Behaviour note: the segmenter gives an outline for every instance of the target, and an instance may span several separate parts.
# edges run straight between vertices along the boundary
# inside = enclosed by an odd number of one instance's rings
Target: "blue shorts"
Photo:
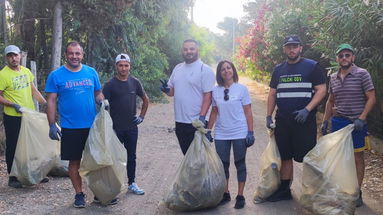
[[[365,150],[366,148],[367,150],[366,139],[367,135],[368,137],[367,128],[367,124],[366,124],[363,129],[362,131],[355,131],[355,129],[352,133],[352,137],[353,141],[354,149],[355,152],[360,152]],[[332,132],[339,130],[347,126],[348,125],[353,123],[354,122],[349,119],[344,117],[332,117],[331,121],[332,125]]]

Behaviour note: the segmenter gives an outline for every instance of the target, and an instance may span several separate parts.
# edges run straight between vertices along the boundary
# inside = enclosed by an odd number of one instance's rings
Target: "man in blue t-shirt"
[[[295,35],[291,35],[285,38],[283,49],[284,53],[287,57],[286,61],[276,66],[272,75],[267,104],[267,109],[266,126],[270,129],[274,127],[273,124],[272,115],[276,105],[278,108],[276,114],[275,138],[281,157],[282,161],[280,173],[281,180],[281,184],[277,191],[267,198],[267,201],[273,202],[283,200],[288,200],[292,198],[290,188],[293,176],[293,159],[297,162],[302,162],[305,155],[315,146],[317,133],[316,124],[316,107],[326,95],[326,88],[324,71],[317,62],[307,59],[301,57],[302,48],[300,38]]]
[[[137,125],[143,122],[149,104],[149,100],[139,80],[131,75],[130,74],[130,70],[131,66],[130,61],[130,57],[126,54],[120,54],[115,58],[117,75],[104,84],[103,93],[110,104],[110,112],[113,123],[113,127],[119,140],[123,143],[127,151],[127,166],[128,186],[128,190],[138,195],[142,195],[145,193],[135,182],[136,158],[136,151],[138,135],[138,129]],[[136,99],[138,95],[141,98],[143,102],[139,116],[136,116]]]
[[[96,102],[101,103],[104,99],[101,89],[101,85],[96,70],[81,63],[83,56],[83,50],[80,44],[74,40],[66,45],[65,55],[67,63],[50,73],[47,80],[45,90],[47,94],[47,115],[50,128],[49,137],[54,140],[58,140],[62,133],[61,144],[61,160],[69,160],[69,176],[76,193],[75,198],[74,207],[81,208],[85,207],[85,196],[82,190],[82,181],[78,171],[79,169],[83,151],[88,135],[96,114]],[[57,127],[55,122],[56,118],[56,101],[58,101],[58,109],[60,120],[61,132]]]

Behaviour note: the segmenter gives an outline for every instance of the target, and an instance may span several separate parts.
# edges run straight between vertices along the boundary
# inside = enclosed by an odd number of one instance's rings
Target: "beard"
[[[288,60],[292,61],[296,61],[300,56],[300,54],[297,55],[293,57],[291,57],[287,56]]]
[[[340,65],[340,67],[342,70],[346,70],[350,68],[353,64],[353,62],[348,63],[350,64],[344,65]]]
[[[190,54],[188,55],[184,55],[183,57],[185,62],[187,63],[191,63],[197,60],[198,58],[198,54]]]

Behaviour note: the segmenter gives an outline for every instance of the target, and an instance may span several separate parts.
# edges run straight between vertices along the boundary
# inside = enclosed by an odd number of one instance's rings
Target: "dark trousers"
[[[6,160],[8,175],[11,171],[11,170],[13,163],[16,148],[21,124],[21,117],[11,116],[4,114],[3,117],[3,121],[5,130],[6,142]]]
[[[185,155],[194,138],[194,135],[196,130],[191,123],[182,123],[176,122],[175,131],[177,138],[183,154]]]
[[[138,135],[138,130],[137,126],[133,128],[126,130],[115,130],[116,134],[119,139],[121,143],[123,143],[127,151],[127,169],[128,183],[129,185],[135,182],[136,162],[136,151]]]

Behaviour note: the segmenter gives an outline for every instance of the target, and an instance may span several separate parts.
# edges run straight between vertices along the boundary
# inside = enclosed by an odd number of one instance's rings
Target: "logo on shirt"
[[[12,83],[14,91],[15,90],[19,90],[30,86],[30,82],[29,84],[27,76],[26,74],[18,76],[12,78]]]
[[[65,86],[66,89],[70,89],[78,87],[87,86],[93,86],[93,84],[91,80],[87,78],[83,79],[77,80],[70,80],[66,81]]]
[[[280,83],[285,83],[298,82],[302,82],[302,76],[300,75],[282,75],[284,76],[280,76]]]

